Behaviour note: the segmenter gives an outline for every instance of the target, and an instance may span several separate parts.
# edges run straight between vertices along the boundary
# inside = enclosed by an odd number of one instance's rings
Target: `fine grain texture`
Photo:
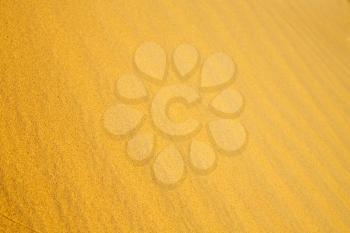
[[[87,233],[224,233],[228,232],[303,233],[350,233],[350,3],[346,0],[220,0],[179,0],[175,1],[155,0],[0,0],[0,232],[9,233],[39,232],[44,233],[82,232]],[[186,159],[185,177],[174,187],[165,187],[154,181],[151,163],[141,164],[133,162],[126,154],[125,143],[105,130],[103,124],[103,112],[118,101],[115,91],[116,81],[121,75],[133,73],[136,69],[134,54],[139,45],[150,40],[164,48],[168,59],[179,44],[186,43],[193,45],[198,51],[201,62],[215,52],[223,52],[233,58],[236,70],[234,86],[244,96],[244,110],[239,117],[248,134],[248,139],[242,150],[234,156],[218,156],[214,170],[199,175],[189,169]],[[157,65],[172,67],[171,63]],[[188,69],[184,64],[183,73]]]

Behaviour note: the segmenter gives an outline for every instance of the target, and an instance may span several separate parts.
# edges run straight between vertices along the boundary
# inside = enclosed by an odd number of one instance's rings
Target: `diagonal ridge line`
[[[36,233],[41,233],[37,231],[30,227],[16,221],[12,219],[1,213],[0,212],[0,216],[1,216],[6,219],[14,223],[23,227],[32,231]]]

